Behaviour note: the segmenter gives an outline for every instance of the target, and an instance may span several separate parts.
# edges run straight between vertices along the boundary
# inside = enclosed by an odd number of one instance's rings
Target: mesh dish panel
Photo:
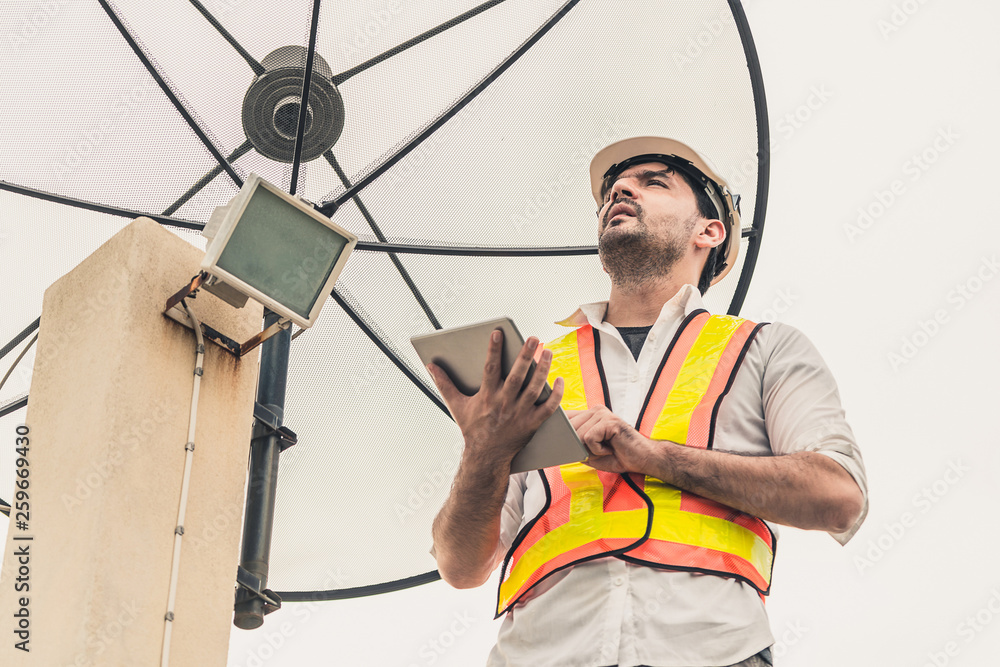
[[[456,114],[332,215],[334,221],[370,241],[492,248],[594,246],[597,229],[586,169],[593,153],[614,140],[648,134],[675,137],[697,148],[741,196],[743,229],[753,225],[760,181],[759,124],[747,57],[729,3],[720,0],[630,4],[628,20],[608,20],[621,15],[621,3],[597,0],[575,4],[543,37]],[[350,589],[418,575],[434,570],[429,525],[449,490],[462,443],[457,427],[425,393],[435,389],[408,341],[411,335],[506,315],[525,333],[548,341],[565,332],[555,324],[583,303],[606,299],[610,285],[595,255],[563,257],[459,257],[360,251],[354,253],[338,282],[338,293],[422,385],[411,382],[333,299],[327,302],[318,324],[293,342],[285,421],[300,441],[282,455],[268,587],[277,590]],[[106,11],[99,3],[17,3],[0,16],[5,61],[0,86],[7,121],[0,129],[0,181],[60,196],[200,224],[236,194],[241,179],[253,172],[289,190],[293,165],[268,158],[247,140],[242,104],[269,54],[282,47],[308,45],[312,1],[207,3],[223,30],[214,27],[188,2],[114,1]],[[328,151],[300,165],[296,193],[318,204],[335,199],[437,121],[564,5],[556,0],[506,0],[424,40],[421,35],[479,5],[471,0],[405,3],[364,0],[321,5],[315,53],[328,64],[344,105],[343,132]],[[40,314],[41,290],[126,223],[126,219],[38,201],[3,192],[0,237],[18,244],[23,262],[5,267],[7,284],[19,284],[19,299],[0,326],[4,343]],[[729,310],[749,246],[743,238],[737,267],[705,297],[713,313]],[[27,389],[27,378],[6,388],[1,399]],[[383,60],[378,56],[410,41],[412,45]],[[45,275],[34,270],[45,256]]]

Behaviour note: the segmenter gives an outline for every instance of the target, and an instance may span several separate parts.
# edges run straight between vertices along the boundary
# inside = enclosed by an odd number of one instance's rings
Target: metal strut
[[[274,606],[275,596],[266,589],[269,567],[271,539],[276,496],[278,465],[281,451],[292,441],[285,434],[295,435],[290,431],[282,432],[291,334],[290,329],[282,329],[279,333],[267,340],[262,347],[257,399],[260,408],[255,407],[256,418],[250,447],[249,484],[246,501],[240,567],[261,581],[257,586],[247,587],[241,586],[236,590],[234,625],[242,629],[254,629],[263,625],[263,616]],[[280,315],[267,310],[264,322],[266,328],[280,321]]]
[[[247,599],[260,600],[265,615],[281,608],[282,598],[269,589],[263,589],[261,579],[240,565],[237,568],[237,582],[239,589]]]
[[[291,327],[291,321],[286,318],[280,318],[250,338],[242,344],[203,323],[199,323],[205,338],[219,345],[238,358],[243,356],[273,336]],[[185,298],[195,298],[198,291],[209,277],[207,273],[201,272],[186,285],[168,298],[165,304],[163,314],[186,326],[190,327],[191,323],[188,317],[178,305]]]

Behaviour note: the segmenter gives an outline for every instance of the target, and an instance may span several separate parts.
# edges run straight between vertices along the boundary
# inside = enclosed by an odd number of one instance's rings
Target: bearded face
[[[599,256],[614,285],[625,291],[632,291],[650,280],[666,277],[684,255],[687,243],[698,217],[694,215],[682,220],[665,213],[653,216],[636,201],[620,196],[612,205],[607,207],[601,220],[598,244]]]

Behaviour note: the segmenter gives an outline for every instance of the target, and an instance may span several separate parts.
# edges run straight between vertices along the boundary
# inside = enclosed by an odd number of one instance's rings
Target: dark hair
[[[717,219],[726,213],[717,211],[715,206],[705,189],[704,185],[694,177],[685,172],[666,165],[672,172],[681,176],[688,185],[694,194],[699,215],[706,219]],[[719,246],[711,249],[705,263],[697,287],[703,296],[710,286],[712,280],[715,276],[720,253]],[[619,172],[605,176],[602,184],[601,193],[603,197],[617,178]]]

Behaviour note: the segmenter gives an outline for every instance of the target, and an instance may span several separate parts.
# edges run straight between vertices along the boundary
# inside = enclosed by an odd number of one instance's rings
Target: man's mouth
[[[607,227],[613,227],[624,222],[630,217],[635,218],[636,214],[635,210],[629,205],[622,203],[617,203],[609,211],[607,217]]]

